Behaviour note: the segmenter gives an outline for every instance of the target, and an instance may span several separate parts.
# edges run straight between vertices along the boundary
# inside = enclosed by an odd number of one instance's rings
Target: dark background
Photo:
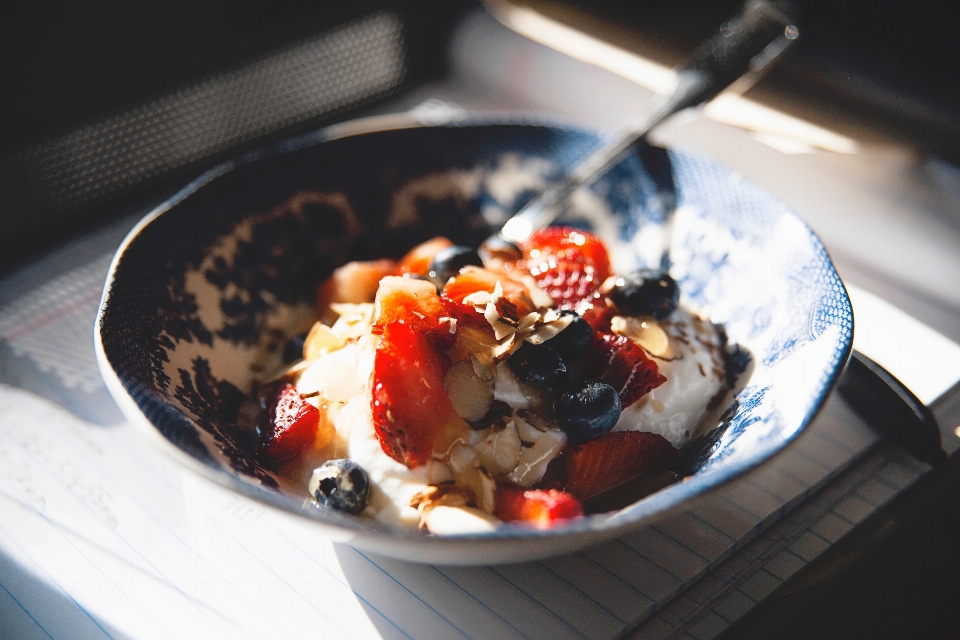
[[[393,93],[444,78],[449,31],[464,13],[479,6],[472,0],[360,0],[348,3],[295,0],[122,1],[5,0],[0,8],[0,272],[90,222],[109,218],[118,200],[259,144],[351,116],[360,107],[386,97],[386,91],[333,113],[313,114],[253,135],[227,150],[219,149],[199,158],[111,184],[79,184],[68,176],[38,177],[36,168],[79,150],[59,148],[55,142],[89,124],[100,122],[229,70],[239,69],[286,46],[314,38],[377,11],[390,11],[402,20],[405,75]],[[960,158],[960,3],[949,0],[796,0],[791,6],[803,31],[795,51],[751,92],[752,97],[841,132],[856,129],[859,139],[894,139],[955,162]],[[739,0],[511,0],[578,24],[595,27],[605,38],[668,64],[676,63],[739,7]],[[94,147],[83,152],[97,157],[102,152]]]
[[[345,21],[384,7],[403,13],[407,23],[411,84],[444,73],[446,34],[456,17],[475,3],[455,0],[392,2],[361,0],[349,3],[252,0],[158,1],[79,0],[5,1],[0,7],[0,60],[3,90],[0,94],[0,151],[53,134],[219,71],[239,65],[276,48],[321,32]],[[793,81],[785,100],[870,103],[872,113],[860,115],[877,121],[882,128],[895,131],[905,126],[928,144],[956,152],[956,137],[947,146],[933,134],[938,126],[956,132],[960,105],[960,4],[951,0],[796,0],[792,5],[803,29],[798,51],[788,65],[790,72],[774,74]],[[638,42],[655,58],[673,63],[681,58],[741,6],[739,0],[603,0],[587,2],[535,0],[523,4],[560,11],[585,12],[623,26],[622,37]],[[900,114],[907,122],[882,123],[884,115]]]

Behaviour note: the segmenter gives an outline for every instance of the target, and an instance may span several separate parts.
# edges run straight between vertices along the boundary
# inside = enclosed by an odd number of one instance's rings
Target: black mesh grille
[[[241,68],[215,76],[106,119],[93,122],[64,135],[0,156],[0,241],[9,252],[19,240],[38,230],[56,224],[74,212],[248,142],[302,123],[325,118],[391,92],[403,82],[406,70],[402,21],[392,12],[380,12],[341,26],[314,39],[275,52]]]

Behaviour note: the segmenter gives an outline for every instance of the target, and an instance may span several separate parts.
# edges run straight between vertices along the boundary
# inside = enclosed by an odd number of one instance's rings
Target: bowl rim
[[[129,422],[178,462],[212,482],[278,510],[319,523],[327,537],[373,551],[417,561],[408,554],[391,552],[392,547],[413,544],[423,548],[427,557],[418,560],[432,562],[431,548],[443,563],[444,552],[467,543],[495,543],[565,539],[569,551],[623,535],[661,519],[674,510],[748,472],[787,447],[818,415],[838,380],[852,352],[853,333],[851,304],[845,285],[836,275],[851,322],[850,334],[841,336],[841,356],[806,413],[793,430],[757,444],[755,449],[708,471],[655,493],[618,512],[589,516],[552,529],[538,529],[507,523],[490,532],[438,536],[425,535],[418,531],[366,520],[359,517],[307,508],[308,500],[300,500],[240,479],[225,469],[211,467],[175,446],[144,414],[107,358],[103,343],[103,317],[122,256],[139,235],[160,216],[220,176],[236,168],[265,158],[349,137],[399,130],[444,127],[454,128],[511,125],[560,128],[596,136],[598,132],[558,116],[539,113],[466,111],[451,109],[440,113],[420,114],[416,111],[367,117],[332,125],[319,130],[261,147],[216,165],[185,185],[182,189],[147,213],[127,234],[114,254],[107,273],[94,326],[94,344],[97,363],[108,390]],[[817,244],[835,275],[837,271],[822,241],[794,211],[785,206],[785,213],[795,218]],[[527,559],[554,555],[560,551],[525,554]],[[690,158],[704,158],[695,153],[681,152]]]

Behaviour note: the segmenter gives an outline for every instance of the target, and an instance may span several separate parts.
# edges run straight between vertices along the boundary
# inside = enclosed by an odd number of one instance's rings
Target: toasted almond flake
[[[517,331],[523,333],[527,333],[533,330],[534,327],[541,318],[540,314],[536,312],[532,312],[520,319],[517,327]]]
[[[444,380],[444,385],[454,409],[465,421],[479,421],[487,412],[493,400],[493,389],[490,383],[482,379],[475,373],[471,362],[463,360],[448,368]]]
[[[574,315],[563,315],[550,322],[542,324],[534,331],[523,337],[525,341],[535,345],[541,344],[555,336],[572,323]]]
[[[357,304],[345,303],[333,303],[330,308],[340,316],[331,328],[334,333],[348,340],[359,338],[370,333],[374,308],[373,303],[361,303]]]
[[[496,426],[483,430],[484,439],[475,448],[477,452],[477,460],[485,469],[494,474],[501,475],[513,470],[519,461],[521,454],[521,440],[516,426],[511,419],[502,429]]]
[[[495,376],[495,370],[492,363],[492,360],[481,360],[474,352],[470,356],[472,366],[477,376],[487,382],[492,382]]]
[[[574,317],[568,315],[564,317],[557,309],[548,309],[543,315],[542,322],[547,323],[551,323],[565,317],[571,318],[563,325],[564,327],[572,321]]]
[[[320,322],[316,322],[313,326],[305,339],[303,351],[303,356],[305,360],[314,360],[322,354],[340,349],[346,344],[346,339],[342,336],[336,333],[329,327]]]
[[[514,352],[521,346],[523,341],[518,339],[516,333],[512,333],[509,337],[501,342],[493,351],[493,359],[498,362]]]
[[[527,443],[534,443],[538,441],[543,434],[545,432],[516,414],[511,422],[516,428],[521,441]]]
[[[496,368],[496,377],[494,383],[494,396],[496,400],[502,401],[514,409],[524,409],[529,408],[531,404],[531,400],[523,391],[519,382],[506,362],[500,362]]]
[[[670,343],[667,334],[654,318],[648,316],[632,317],[614,316],[611,321],[611,329],[614,333],[626,336],[654,356],[666,356],[670,349]]]
[[[456,445],[451,448],[449,459],[449,466],[456,475],[462,475],[468,468],[472,467],[476,456],[475,451],[470,447],[458,442]]]
[[[456,318],[451,318],[450,321],[450,326],[449,330],[450,334],[455,334],[457,330],[457,322]]]
[[[567,435],[559,429],[550,429],[539,437],[532,447],[523,449],[519,463],[516,467],[506,478],[522,486],[528,487],[541,480],[550,461],[554,459],[564,447],[567,441]]]
[[[470,501],[470,495],[462,488],[450,483],[438,483],[437,485],[429,486],[413,495],[410,500],[409,506],[416,509],[423,514],[434,508],[441,506],[448,506],[455,507],[465,505]]]
[[[490,302],[486,306],[484,313],[484,317],[493,329],[497,341],[501,340],[505,337],[516,332],[515,328],[501,321],[501,318],[494,303]]]
[[[464,297],[462,301],[465,304],[471,305],[475,307],[482,307],[487,305],[492,302],[492,298],[490,292],[484,291],[477,291]]]
[[[503,296],[503,289],[500,280],[497,280],[493,291],[491,295],[492,299],[494,303],[500,300]]]
[[[438,323],[440,324],[444,324],[450,322],[451,318],[449,317],[443,316],[438,318]]]

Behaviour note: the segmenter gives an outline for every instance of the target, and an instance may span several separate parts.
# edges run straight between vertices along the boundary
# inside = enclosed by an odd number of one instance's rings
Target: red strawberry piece
[[[427,275],[431,261],[436,253],[441,249],[454,245],[450,240],[442,236],[438,236],[422,243],[418,245],[408,252],[399,262],[396,269],[396,275],[412,274],[413,275]]]
[[[621,431],[608,433],[581,444],[568,448],[564,454],[565,476],[564,490],[581,500],[586,500],[633,478],[656,468],[677,458],[679,452],[661,434],[633,431]]]
[[[558,307],[571,310],[580,302],[594,296],[605,279],[611,275],[609,259],[606,249],[601,240],[590,233],[570,227],[552,227],[534,233],[521,247],[524,253],[524,268],[536,279],[539,286],[551,296]]]
[[[642,348],[626,336],[597,333],[585,359],[585,376],[609,385],[618,390],[623,408],[630,406],[648,392],[664,383],[667,379],[660,373],[656,362],[650,358]]]
[[[618,315],[617,308],[607,305],[605,299],[599,296],[593,300],[588,305],[584,305],[586,309],[578,309],[582,318],[589,323],[595,332],[603,334],[612,334],[611,324],[613,317]]]
[[[492,293],[499,281],[504,294],[498,306],[502,313],[506,310],[517,319],[521,318],[536,309],[526,286],[504,274],[477,267],[468,266],[446,284],[441,295],[445,308],[459,320],[471,324],[487,324],[482,312],[478,312],[473,305],[462,302],[464,298],[478,291]]]
[[[260,432],[259,456],[265,463],[274,464],[292,460],[314,441],[319,425],[320,414],[317,408],[306,402],[292,385],[288,384],[280,388],[268,408],[268,426]]]
[[[445,452],[455,440],[468,434],[471,428],[456,413],[445,390],[444,377],[450,364],[448,358],[424,335],[403,322],[393,322],[383,326],[381,342],[375,354],[371,405],[375,429],[382,448],[387,455],[411,468],[424,464],[434,451]]]
[[[513,484],[498,484],[495,498],[496,514],[502,521],[526,523],[540,529],[549,529],[559,521],[583,516],[582,506],[578,500],[567,492],[554,489],[529,489]]]
[[[441,302],[434,285],[427,281],[395,276],[387,276],[381,280],[376,295],[372,330],[373,334],[381,334],[385,325],[395,322],[403,322],[419,333],[427,335],[434,341],[444,345],[452,344],[455,336],[451,333],[450,314]]]

